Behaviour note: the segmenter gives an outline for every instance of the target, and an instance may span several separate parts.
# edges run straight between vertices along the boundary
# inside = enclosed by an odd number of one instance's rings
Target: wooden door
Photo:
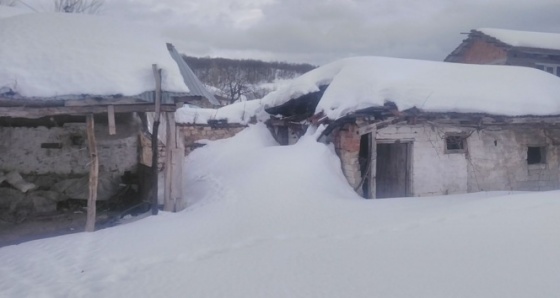
[[[376,198],[405,197],[409,195],[410,159],[410,149],[411,143],[385,143],[377,144],[376,175]]]

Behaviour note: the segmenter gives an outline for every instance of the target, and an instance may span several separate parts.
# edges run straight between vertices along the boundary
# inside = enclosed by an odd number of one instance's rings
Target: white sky
[[[175,43],[179,50],[189,55],[200,56],[217,56],[237,58],[247,58],[320,64],[348,56],[371,55],[437,60],[443,60],[465,37],[459,34],[474,28],[487,27],[560,33],[560,4],[557,0],[336,0],[105,0],[103,14],[144,22],[163,27],[170,40]],[[41,10],[47,10],[52,4],[52,0],[20,0]]]

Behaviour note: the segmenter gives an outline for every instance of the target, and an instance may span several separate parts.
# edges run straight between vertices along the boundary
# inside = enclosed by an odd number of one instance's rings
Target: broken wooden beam
[[[86,115],[90,113],[108,113],[108,106],[73,106],[71,107],[0,107],[0,117],[23,118],[29,118],[33,119],[51,116],[64,115]],[[114,113],[145,112],[154,112],[155,108],[153,104],[143,104],[139,105],[114,105]],[[173,112],[177,109],[175,105],[161,105],[160,110],[164,112]]]

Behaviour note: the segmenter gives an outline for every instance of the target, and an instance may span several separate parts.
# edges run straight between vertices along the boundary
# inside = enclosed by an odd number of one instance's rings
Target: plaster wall
[[[453,153],[449,154],[445,153],[445,134],[451,132],[461,132],[461,129],[450,127],[439,127],[428,125],[394,125],[378,130],[376,139],[378,142],[397,141],[412,141],[411,172],[411,177],[412,183],[411,192],[413,196],[424,196],[444,194],[464,193],[468,191],[468,176],[467,172],[468,164],[467,155],[464,153]]]
[[[521,125],[502,127],[497,126],[476,130],[465,128],[449,126],[421,124],[423,125],[394,125],[377,131],[377,140],[397,140],[413,142],[412,159],[412,195],[418,196],[499,190],[534,191],[560,189],[560,129],[551,127],[546,128],[529,125]],[[461,132],[470,135],[467,139],[467,151],[463,153],[445,153],[445,133]],[[537,164],[527,164],[527,150],[529,146],[545,148],[545,162]]]
[[[506,128],[488,128],[472,134],[468,141],[470,161],[468,169],[469,175],[468,191],[511,190],[528,190],[532,191],[560,189],[560,129],[552,127],[517,126]],[[527,164],[527,150],[528,146],[545,147],[545,162],[537,164]]]
[[[44,174],[81,175],[89,172],[89,158],[87,144],[86,128],[85,123],[67,123],[60,127],[0,127],[0,171],[10,171],[14,170],[26,174]],[[117,125],[117,135],[109,135],[107,125],[95,123],[95,132],[99,157],[100,172],[107,172],[121,175],[128,170],[135,171],[138,160],[138,128],[136,124],[124,125]],[[59,144],[59,148],[42,148],[42,144]]]

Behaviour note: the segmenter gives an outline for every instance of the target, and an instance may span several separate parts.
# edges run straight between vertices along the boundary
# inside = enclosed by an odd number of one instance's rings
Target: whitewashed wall
[[[467,161],[464,154],[455,153],[451,154],[444,154],[445,143],[444,136],[445,132],[459,132],[462,130],[451,127],[446,128],[440,127],[434,127],[427,125],[394,125],[378,130],[377,135],[377,140],[396,140],[413,141],[412,156],[412,187],[411,191],[414,196],[424,196],[438,194],[466,193],[468,188]]]
[[[68,123],[61,127],[48,128],[44,127],[0,127],[0,171],[8,171],[15,170],[25,174],[87,174],[89,169],[89,157],[87,147],[87,139],[84,123]],[[95,131],[98,147],[100,171],[118,174],[122,174],[127,170],[135,170],[138,158],[138,127],[134,124],[117,126],[117,135],[109,136],[107,126],[96,122]],[[49,149],[41,148],[41,143],[62,143],[62,149]],[[75,144],[74,140],[81,139],[82,141]]]
[[[421,124],[423,125],[394,125],[378,130],[376,139],[381,140],[400,140],[413,142],[412,157],[412,195],[417,196],[424,196],[438,194],[450,194],[480,191],[501,190],[547,190],[560,188],[560,130],[549,128],[545,129],[532,126],[489,127],[481,130],[441,125]],[[472,133],[467,140],[467,153],[446,154],[444,134],[451,132],[461,132]],[[527,146],[541,146],[546,145],[546,164],[527,165]]]

